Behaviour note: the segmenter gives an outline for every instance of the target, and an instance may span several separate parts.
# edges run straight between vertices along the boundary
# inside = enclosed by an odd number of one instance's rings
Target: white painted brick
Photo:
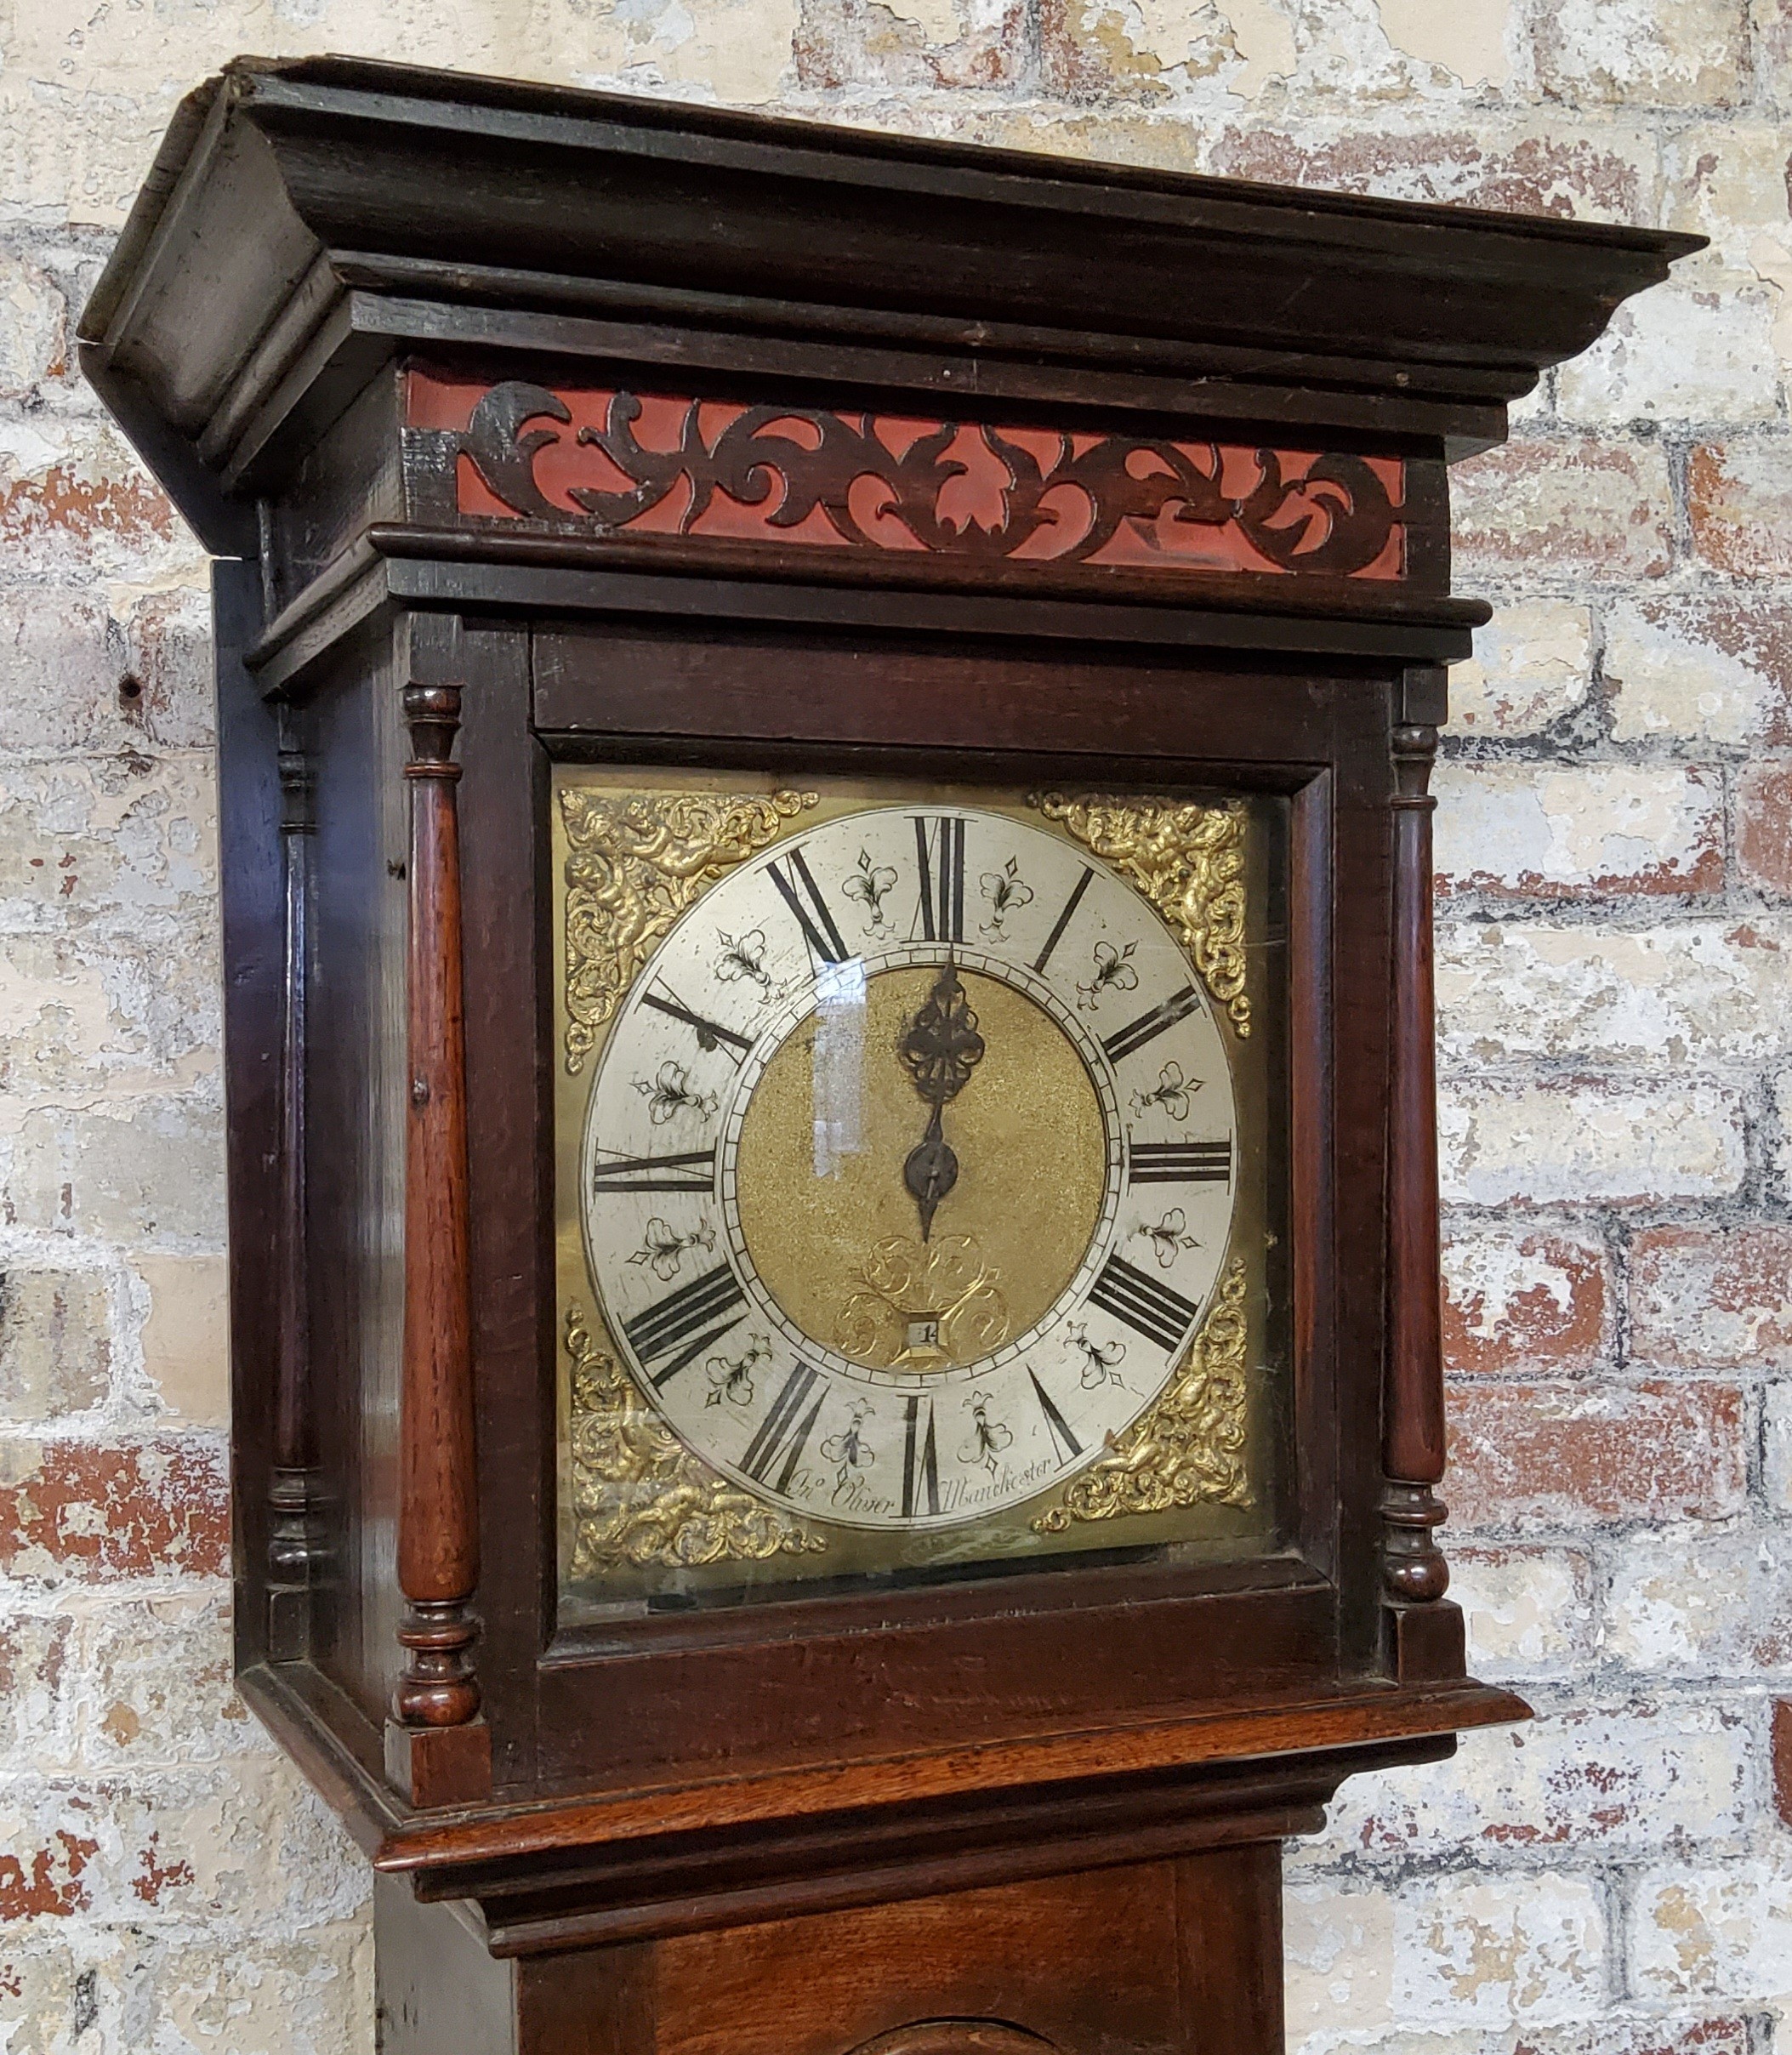
[[[1564,1678],[1584,1672],[1590,1660],[1596,1627],[1593,1563],[1586,1553],[1573,1551],[1480,1548],[1450,1550],[1451,1597],[1464,1611],[1471,1672],[1491,1682],[1522,1682]]]
[[[1762,742],[1781,748],[1792,742],[1792,618],[1777,595],[1758,595],[1746,589],[1715,588],[1701,593],[1653,595],[1615,603],[1607,614],[1604,673],[1612,693],[1614,737],[1620,742],[1670,740],[1739,744]]]
[[[1792,1669],[1792,1561],[1784,1536],[1772,1531],[1755,1534],[1744,1529],[1715,1536],[1664,1532],[1629,1541],[1617,1552],[1607,1602],[1604,1655],[1613,1664],[1654,1676],[1746,1676]]]
[[[1323,1881],[1291,1883],[1284,1895],[1284,1938],[1287,2034],[1291,2051],[1328,2048],[1341,2022],[1359,2034],[1367,2035],[1391,2026],[1396,1907],[1391,1896],[1383,1891]]]
[[[20,417],[0,413],[0,542],[14,576],[67,582],[144,580],[196,582],[202,561],[197,544],[118,431],[100,417],[37,411]]]
[[[77,1688],[74,1712],[74,1757],[79,1768],[94,1776],[139,1775],[152,1770],[184,1769],[246,1753],[264,1753],[266,1742],[232,1688],[230,1608],[221,1593],[208,1591],[131,1601],[92,1597],[76,1602]]]
[[[1707,272],[1676,281],[1619,309],[1604,335],[1586,351],[1560,367],[1557,386],[1560,412],[1570,422],[1618,427],[1639,419],[1738,423],[1774,421],[1779,412],[1779,367],[1772,344],[1780,295],[1753,277]]]
[[[1595,2016],[1603,2003],[1607,1943],[1599,1886],[1593,1877],[1534,1872],[1517,1891],[1505,1879],[1417,1876],[1399,1888],[1397,1899],[1392,2004],[1396,2018],[1409,2028],[1502,2029],[1513,2025],[1545,2025]]]
[[[145,1304],[140,1341],[144,1372],[156,1404],[185,1425],[221,1427],[228,1424],[230,1408],[227,1264],[222,1253],[155,1253],[134,1250],[130,1264]]]
[[[66,1268],[21,1259],[0,1264],[0,1422],[39,1423],[101,1406],[112,1391],[117,1291],[113,1274],[105,1267]]]
[[[188,932],[179,950],[119,936],[98,937],[89,931],[66,936],[0,936],[0,1079],[21,1097],[79,1089],[85,1098],[184,1090],[216,1079],[221,1031],[219,963],[207,936]]]
[[[1779,1861],[1759,1859],[1649,1873],[1635,1887],[1628,1946],[1637,1991],[1647,1999],[1716,1998],[1727,2006],[1784,2005],[1792,1992],[1792,1876]]]
[[[1477,736],[1527,737],[1545,731],[1584,703],[1591,686],[1591,616],[1586,606],[1558,601],[1519,599],[1499,606],[1490,623],[1476,631],[1473,658],[1453,667],[1448,676],[1451,726]]]
[[[1525,1725],[1466,1734],[1451,1762],[1348,1782],[1331,1810],[1331,1832],[1338,1841],[1370,1854],[1442,1857],[1478,1846],[1482,1852],[1562,1849],[1636,1852],[1670,1846],[1739,1842],[1752,1822],[1755,1712],[1749,1705],[1622,1705],[1559,1710]]]
[[[60,291],[37,266],[16,257],[0,255],[0,398],[15,397],[62,373],[66,366],[65,341],[67,310]]]
[[[1720,1198],[1736,1192],[1746,1170],[1742,1098],[1732,1089],[1698,1079],[1670,1085],[1588,1078],[1526,1082],[1443,1080],[1439,1090],[1440,1176],[1445,1202],[1493,1205],[1512,1203],[1642,1204],[1672,1198]]]
[[[1678,0],[1671,6],[1602,3],[1602,0],[1556,0],[1537,14],[1526,72],[1549,100],[1584,106],[1612,104],[1728,106],[1741,98],[1744,77],[1746,26],[1743,0]]]
[[[1721,783],[1718,777],[1696,766],[1615,764],[1584,766],[1444,761],[1436,770],[1436,862],[1442,888],[1549,897],[1585,897],[1616,893],[1674,893],[1714,889],[1721,880]]]
[[[64,752],[91,748],[118,748],[133,738],[118,707],[118,686],[127,669],[123,638],[105,607],[90,594],[49,587],[0,589],[0,749]]]
[[[1441,919],[1436,934],[1440,1061],[1465,1067],[1535,1058],[1601,1061],[1650,1069],[1762,1062],[1784,1046],[1785,1022],[1792,1016],[1792,922],[1772,914],[1686,919],[1639,929],[1559,925],[1547,921]]]
[[[31,1770],[48,1773],[67,1768],[72,1759],[75,1709],[81,1684],[73,1670],[77,1657],[77,1625],[67,1614],[8,1609],[0,1613],[0,1756],[9,1771]]]
[[[16,1853],[28,1876],[42,1851],[43,1889],[62,1900],[65,1913],[170,1931],[209,1922],[218,1944],[227,1949],[233,1935],[254,1933],[269,1941],[298,1941],[313,1927],[355,1916],[367,1903],[370,1889],[367,1864],[334,1819],[262,1738],[254,1754],[138,1777],[113,1776],[100,1784],[20,1775],[0,1785],[0,1847]]]
[[[225,1230],[222,1114],[216,1105],[198,1100],[144,1099],[99,1105],[80,1112],[53,1105],[24,1113],[0,1100],[0,1185],[3,1185],[6,1225],[134,1244],[221,1245]]]
[[[0,930],[51,931],[95,923],[158,942],[212,931],[215,923],[215,775],[209,761],[196,754],[153,758],[134,754],[36,763],[0,761]]]
[[[1763,1398],[1763,1484],[1770,1505],[1781,1514],[1792,1513],[1792,1382],[1778,1379],[1767,1385]]]

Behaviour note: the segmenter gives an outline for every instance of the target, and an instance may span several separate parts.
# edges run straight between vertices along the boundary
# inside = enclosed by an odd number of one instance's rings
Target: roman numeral
[[[703,1274],[624,1324],[624,1333],[639,1361],[646,1366],[665,1356],[672,1358],[651,1375],[657,1389],[743,1317],[748,1308],[742,1290],[728,1265],[724,1263]]]
[[[960,817],[936,817],[930,828],[926,817],[914,817],[919,884],[919,914],[923,939],[929,942],[962,942],[964,934],[965,821]]]
[[[1056,1404],[1034,1373],[1029,1369],[1028,1374],[1045,1420],[1054,1450],[1061,1466],[1082,1454],[1082,1446]]]
[[[737,1066],[752,1046],[751,1039],[687,1009],[668,988],[664,995],[651,990],[643,993],[640,1003],[694,1029],[700,1047],[709,1052],[722,1047]]]
[[[1186,987],[1146,1014],[1141,1016],[1104,1039],[1102,1045],[1112,1062],[1117,1064],[1198,1008],[1200,1002],[1198,992],[1192,987]]]
[[[591,1171],[594,1192],[620,1191],[639,1193],[692,1192],[708,1194],[714,1184],[714,1153],[713,1149],[652,1158],[620,1158],[596,1164]]]
[[[742,1461],[742,1467],[759,1483],[765,1483],[774,1464],[783,1460],[771,1489],[788,1493],[805,1445],[828,1392],[825,1384],[805,1414],[804,1409],[820,1379],[817,1372],[799,1360],[794,1366],[749,1443]]]
[[[1229,1139],[1215,1142],[1141,1143],[1132,1146],[1129,1161],[1129,1184],[1194,1181],[1229,1181],[1232,1173],[1232,1144]]]
[[[1091,867],[1085,866],[1076,885],[1072,889],[1033,967],[1036,973],[1043,974],[1053,953],[1070,923],[1095,874]]]
[[[927,1512],[936,1515],[940,1509],[937,1463],[932,1403],[927,1400],[924,1430],[919,1411],[924,1402],[917,1396],[910,1396],[906,1404],[904,1463],[902,1513],[904,1518],[914,1517],[918,1500],[924,1494]]]
[[[788,856],[789,875],[777,861],[767,865],[768,875],[799,925],[814,958],[830,964],[845,961],[849,954],[831,912],[819,892],[800,848],[793,848]]]
[[[1117,1255],[1110,1255],[1089,1293],[1089,1301],[1167,1352],[1173,1350],[1198,1313],[1198,1307],[1157,1278],[1133,1267]]]

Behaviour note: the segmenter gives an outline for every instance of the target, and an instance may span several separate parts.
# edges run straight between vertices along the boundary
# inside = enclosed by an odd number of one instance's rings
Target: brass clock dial
[[[1165,1388],[1201,1323],[1225,1267],[1236,1193],[1237,1112],[1226,1033],[1181,944],[1135,885],[1080,844],[1008,811],[885,805],[798,826],[717,879],[674,924],[623,999],[604,1045],[583,1121],[580,1178],[584,1249],[610,1334],[637,1382],[680,1443],[747,1493],[809,1519],[864,1529],[945,1528],[1021,1504],[1091,1466]]]

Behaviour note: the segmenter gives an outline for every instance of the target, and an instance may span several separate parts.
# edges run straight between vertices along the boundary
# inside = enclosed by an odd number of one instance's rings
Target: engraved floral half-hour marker
[[[876,1409],[867,1400],[856,1399],[852,1403],[850,1418],[842,1430],[822,1441],[819,1451],[823,1460],[839,1466],[838,1483],[845,1486],[851,1474],[875,1463],[876,1458],[864,1435],[865,1420],[874,1415]]]
[[[1088,983],[1078,983],[1078,1005],[1093,1012],[1105,993],[1133,991],[1138,985],[1138,972],[1132,961],[1137,945],[1132,939],[1118,949],[1106,941],[1095,942],[1092,953],[1092,974]]]
[[[880,936],[888,931],[883,912],[885,900],[898,882],[898,871],[891,865],[873,863],[869,852],[862,846],[858,852],[856,865],[843,881],[843,894],[862,908],[865,932]]]
[[[993,1477],[997,1472],[998,1454],[1013,1443],[1013,1431],[999,1420],[991,1419],[988,1409],[993,1401],[993,1394],[979,1390],[964,1402],[973,1418],[970,1438],[958,1449],[959,1462],[986,1468]]]
[[[656,1276],[668,1283],[678,1276],[685,1253],[691,1249],[714,1250],[715,1231],[706,1223],[701,1223],[693,1230],[680,1233],[662,1218],[654,1215],[646,1222],[641,1245],[626,1259],[631,1266],[650,1265]]]
[[[1096,1390],[1107,1384],[1124,1385],[1117,1370],[1128,1352],[1125,1342],[1116,1340],[1102,1341],[1089,1336],[1085,1323],[1070,1323],[1066,1329],[1065,1342],[1073,1357],[1078,1359],[1079,1380],[1084,1390]]]
[[[1182,1208],[1169,1209],[1155,1225],[1141,1222],[1132,1230],[1134,1237],[1146,1239],[1160,1266],[1167,1268],[1173,1265],[1180,1252],[1198,1249],[1201,1244],[1186,1232],[1186,1216]]]
[[[725,1402],[742,1409],[752,1406],[756,1397],[754,1372],[772,1358],[770,1338],[765,1334],[749,1334],[748,1348],[738,1357],[717,1356],[708,1358],[705,1367],[710,1388],[704,1400],[705,1407],[716,1407]]]
[[[1134,1113],[1141,1113],[1154,1107],[1163,1109],[1170,1119],[1180,1124],[1189,1117],[1191,1095],[1201,1090],[1202,1080],[1186,1079],[1180,1065],[1172,1059],[1162,1067],[1157,1085],[1148,1090],[1135,1090],[1130,1098]]]
[[[1010,854],[999,871],[983,873],[979,882],[981,897],[991,904],[991,919],[981,925],[981,932],[987,936],[1003,936],[1006,916],[1032,902],[1034,895],[1031,888],[1020,875],[1017,858]]]
[[[717,1111],[717,1096],[692,1088],[686,1068],[674,1058],[662,1062],[652,1080],[638,1079],[633,1081],[634,1090],[648,1101],[649,1117],[654,1125],[663,1125],[684,1111],[708,1119]]]
[[[717,978],[724,984],[750,981],[769,995],[773,981],[763,965],[767,939],[763,929],[752,929],[735,936],[720,930],[718,937],[721,946],[714,967]]]

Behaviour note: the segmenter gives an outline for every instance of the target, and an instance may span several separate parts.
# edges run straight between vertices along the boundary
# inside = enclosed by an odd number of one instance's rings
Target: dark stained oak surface
[[[1315,1829],[1344,1777],[1442,1758],[1459,1733],[1527,1710],[1465,1676],[1461,1614],[1444,1595],[1426,773],[1454,661],[1488,610],[1450,591],[1447,462],[1504,435],[1506,407],[1699,238],[1163,174],[336,58],[237,61],[184,100],[80,327],[83,369],[181,510],[216,555],[230,1209],[237,1654],[242,1692],[376,1865],[382,2046],[391,2055],[1267,2055],[1281,2047],[1279,1840]],[[556,762],[1282,795],[1287,811],[1289,1404],[1273,1545],[1236,1562],[1087,1558],[990,1579],[599,1620],[560,1616],[549,783]]]

